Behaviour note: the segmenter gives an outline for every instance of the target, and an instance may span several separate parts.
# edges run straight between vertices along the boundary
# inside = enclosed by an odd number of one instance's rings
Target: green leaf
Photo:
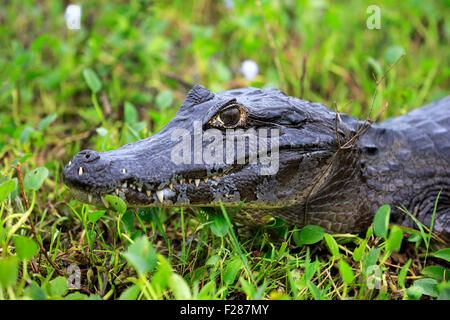
[[[165,109],[169,107],[172,104],[173,100],[173,95],[172,91],[168,90],[167,90],[160,92],[156,97],[156,105],[161,109]]]
[[[39,122],[38,127],[39,131],[42,131],[46,129],[50,124],[56,120],[57,116],[56,114],[51,114],[47,116]]]
[[[216,254],[216,255],[211,256],[206,262],[206,265],[215,265],[219,262],[220,258],[220,256]]]
[[[18,193],[18,180],[17,178],[13,178],[12,181],[14,181],[15,185],[14,189],[10,194],[11,201],[13,201],[16,197]]]
[[[95,230],[91,229],[86,232],[89,242],[89,243],[91,247],[93,243],[94,243],[97,236],[97,232]]]
[[[448,261],[446,262],[450,262],[450,248],[444,248],[446,249],[442,249],[432,254],[434,257],[442,259]]]
[[[363,265],[363,274],[367,275],[368,272],[372,269],[371,266],[376,266],[378,260],[380,255],[381,249],[379,248],[374,248],[370,250],[367,255],[364,256]]]
[[[331,253],[335,258],[339,257],[339,249],[336,241],[332,235],[325,233],[324,236],[326,242],[329,249]]]
[[[240,276],[239,281],[244,292],[248,298],[252,299],[253,295],[254,297],[255,291],[256,291],[254,287],[250,282],[246,280],[242,277],[241,278]]]
[[[35,131],[32,127],[26,126],[25,126],[22,131],[19,137],[19,140],[23,143],[27,143],[29,140],[30,136],[32,136],[35,132]]]
[[[406,289],[407,296],[411,299],[416,300],[419,300],[423,293],[423,288],[419,286],[412,286]]]
[[[15,188],[16,184],[14,180],[10,180],[0,184],[0,202],[1,202],[7,198],[12,192]]]
[[[268,222],[266,222],[264,226],[269,229],[274,229],[281,228],[286,225],[286,223],[283,219],[275,217],[267,216],[270,217],[270,218]]]
[[[398,280],[398,284],[401,288],[405,288],[405,282],[406,276],[407,274],[412,261],[411,257],[402,268],[399,273]]]
[[[132,285],[132,286],[126,289],[120,296],[119,300],[136,300],[140,292],[140,287],[137,285]]]
[[[391,46],[385,51],[384,58],[388,64],[391,64],[398,60],[404,53],[405,55],[405,51],[402,47],[398,46]]]
[[[86,82],[89,88],[95,93],[96,93],[101,89],[102,85],[99,78],[98,77],[95,72],[91,69],[88,68],[83,71],[83,75]]]
[[[25,289],[24,295],[32,299],[33,300],[45,300],[47,299],[47,295],[43,289],[34,281],[32,281],[31,285]]]
[[[125,213],[122,217],[122,221],[128,233],[132,233],[134,231],[134,227],[135,217],[134,212],[130,210],[129,210],[125,212]]]
[[[353,283],[354,279],[354,274],[351,267],[350,266],[347,262],[342,259],[341,258],[338,262],[338,267],[344,283],[349,284]]]
[[[49,282],[49,294],[52,296],[61,296],[65,295],[68,292],[67,279],[63,277],[59,276]]]
[[[12,240],[13,240],[14,246],[17,254],[21,260],[28,260],[32,258],[38,253],[39,249],[38,244],[31,238],[15,235]]]
[[[139,217],[140,218],[144,221],[150,223],[154,222],[156,221],[157,213],[158,215],[156,208],[147,207],[137,208],[137,213]]]
[[[148,113],[153,121],[155,122],[153,123],[160,123],[162,118],[162,115],[158,112],[154,110],[148,110]]]
[[[450,270],[440,266],[433,265],[425,267],[422,271],[422,274],[430,278],[434,279],[438,281],[448,281],[450,278]]]
[[[1,285],[4,289],[5,288],[11,285],[15,285],[17,281],[18,271],[18,265],[19,261],[17,257],[15,256],[11,256],[4,258],[0,258],[0,287]]]
[[[137,133],[139,133],[145,129],[147,128],[147,123],[142,121],[141,122],[137,122],[132,125],[131,126],[133,130]]]
[[[124,118],[125,122],[131,125],[137,122],[138,118],[138,114],[134,105],[127,101],[124,106]]]
[[[435,279],[426,278],[424,279],[420,279],[415,281],[414,283],[414,287],[419,287],[422,289],[422,293],[429,296],[434,297],[438,297],[437,282]]]
[[[305,280],[310,281],[319,270],[320,266],[320,264],[318,260],[313,261],[315,262],[309,263],[305,266],[305,270],[304,275]]]
[[[359,262],[361,259],[365,250],[367,244],[367,240],[365,239],[366,240],[362,240],[358,247],[354,250],[353,255],[353,259],[355,262]]]
[[[376,60],[372,57],[368,57],[367,60],[368,64],[373,68],[377,77],[377,78],[382,76],[383,74],[382,68],[381,67],[377,60]]]
[[[140,274],[144,274],[152,270],[156,267],[157,262],[157,258],[156,253],[153,247],[146,237],[142,237],[137,239],[134,243],[130,245],[127,251],[123,255],[131,266]]]
[[[228,232],[229,227],[225,218],[221,213],[216,213],[218,214],[210,214],[209,216],[213,222],[209,225],[211,230],[216,236],[221,237],[225,236]]]
[[[381,206],[377,211],[375,215],[373,224],[374,230],[375,235],[379,237],[386,237],[388,229],[390,214],[390,206],[386,204],[386,205]]]
[[[439,295],[437,299],[440,300],[450,300],[450,282],[446,281],[438,284]]]
[[[31,190],[38,190],[42,185],[45,180],[48,176],[49,173],[47,168],[43,167],[39,167],[29,172],[25,175],[24,181],[24,185],[26,189]]]
[[[25,296],[30,298],[33,300],[45,300],[47,299],[47,295],[43,289],[35,282],[37,281],[32,281],[30,286],[29,286],[24,290],[24,294]]]
[[[16,159],[12,161],[11,165],[17,166],[18,163],[22,163],[21,164],[25,163],[26,160],[32,156],[34,155],[32,153],[28,153],[26,154],[20,158],[18,159]]]
[[[394,225],[391,229],[387,242],[387,249],[390,251],[399,251],[402,243],[403,237],[403,231],[398,226]]]
[[[142,234],[142,230],[138,230],[136,231],[129,237],[134,241],[142,236],[143,232]]]
[[[66,300],[85,300],[89,297],[88,296],[79,292],[75,292],[70,294],[65,297]]]
[[[316,243],[322,240],[324,233],[323,229],[319,226],[313,225],[307,225],[300,230],[296,239],[294,236],[294,241],[295,241],[297,245],[301,246],[306,244],[307,245]]]
[[[203,286],[198,294],[197,299],[200,300],[212,300],[214,297],[214,293],[216,289],[216,284],[215,280],[211,280]]]
[[[158,267],[156,272],[152,274],[151,283],[152,287],[156,290],[162,291],[166,289],[168,287],[169,283],[170,276],[172,273],[172,271],[170,263],[166,260],[164,256],[163,256],[159,254],[157,256],[159,262]]]
[[[170,274],[169,282],[169,286],[176,300],[186,300],[191,299],[191,292],[185,280],[179,275],[175,273]]]
[[[315,300],[321,300],[321,295],[319,290],[315,284],[308,280],[307,279],[306,283],[312,294]]]
[[[111,205],[114,210],[119,213],[122,214],[126,212],[127,207],[124,201],[124,200],[119,197],[112,195],[105,195],[105,200],[107,200]]]
[[[409,242],[414,242],[412,243],[420,241],[422,238],[420,234],[421,233],[416,232],[418,233],[413,233],[408,239]]]
[[[223,279],[225,283],[230,284],[230,285],[234,283],[237,275],[240,270],[242,269],[243,265],[243,264],[240,258],[236,256],[230,260],[232,261],[228,261],[227,266],[227,268],[224,273]]]
[[[371,225],[367,230],[366,233],[365,239],[367,240],[369,238],[373,235],[373,229]]]
[[[94,224],[105,214],[105,210],[101,210],[99,211],[94,211],[89,213],[88,218],[89,222],[93,223]]]

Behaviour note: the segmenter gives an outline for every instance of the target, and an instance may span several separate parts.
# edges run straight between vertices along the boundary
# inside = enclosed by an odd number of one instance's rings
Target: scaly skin
[[[332,232],[360,232],[368,228],[379,205],[389,204],[393,207],[392,222],[411,227],[415,226],[414,222],[396,207],[403,206],[411,212],[422,222],[429,226],[436,198],[440,191],[433,231],[448,241],[450,234],[450,96],[400,117],[372,126],[360,134],[350,148],[339,148],[356,135],[365,122],[343,114],[339,116],[322,105],[287,96],[278,90],[249,88],[230,90],[215,94],[198,85],[189,92],[178,113],[163,130],[149,138],[122,147],[116,150],[99,153],[91,150],[80,151],[64,169],[64,180],[78,200],[102,206],[105,202],[103,196],[107,194],[117,194],[131,207],[153,206],[174,207],[218,207],[221,200],[227,208],[234,208],[244,201],[237,218],[247,223],[257,222],[268,213],[294,225],[317,224]],[[279,134],[279,167],[276,173],[268,175],[261,174],[264,163],[240,163],[235,153],[229,163],[211,163],[202,158],[194,164],[175,164],[171,153],[180,141],[172,137],[176,129],[185,129],[193,141],[199,141],[204,151],[212,140],[200,140],[208,129],[215,129],[216,137],[223,136],[231,129],[243,129],[251,136],[259,129],[276,130]],[[225,109],[230,109],[239,116],[239,120],[228,122]],[[245,142],[247,159],[252,145],[251,139]],[[268,139],[273,147],[275,137],[270,134]],[[194,150],[193,160],[199,154]],[[202,121],[198,127],[194,121]]]

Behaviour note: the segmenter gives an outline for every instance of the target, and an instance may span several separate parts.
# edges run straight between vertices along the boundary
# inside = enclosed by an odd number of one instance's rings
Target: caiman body
[[[416,223],[398,208],[402,206],[416,216],[424,225],[430,226],[433,211],[439,193],[433,229],[436,234],[448,241],[450,237],[450,96],[401,116],[376,125],[343,114],[339,115],[322,105],[294,98],[274,89],[243,88],[214,93],[197,84],[188,94],[176,116],[159,132],[148,138],[111,151],[99,152],[88,150],[79,152],[64,169],[64,180],[78,200],[98,205],[107,204],[103,197],[107,194],[118,195],[131,207],[153,206],[176,207],[218,207],[221,201],[227,208],[234,208],[243,202],[237,217],[246,222],[257,222],[267,214],[284,219],[287,223],[296,225],[313,224],[319,225],[332,232],[362,232],[369,226],[377,209],[385,203],[392,206],[391,222],[414,228]],[[276,160],[276,172],[263,173],[263,169],[269,166],[267,161],[249,161],[255,146],[251,146],[260,137],[261,129],[267,130],[267,160]],[[184,163],[174,161],[174,149],[179,150],[181,141],[189,143],[193,153],[186,156],[184,148],[178,155],[184,155]],[[244,136],[244,155],[238,153],[237,146],[224,143],[232,136]],[[219,146],[218,141],[223,143],[223,155],[210,145]],[[229,161],[211,161],[211,157],[217,159],[231,155]],[[174,135],[175,130],[185,132],[184,136]],[[204,152],[211,152],[208,162]]]

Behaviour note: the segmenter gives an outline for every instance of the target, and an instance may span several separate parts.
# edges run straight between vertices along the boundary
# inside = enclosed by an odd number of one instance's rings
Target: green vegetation
[[[406,55],[388,74],[378,90],[372,117],[378,119],[401,114],[448,94],[450,73],[448,44],[450,39],[450,8],[445,3],[421,1],[377,2],[381,10],[381,30],[366,28],[367,8],[372,2],[348,1],[338,3],[322,1],[241,1],[87,1],[83,3],[81,30],[67,30],[65,23],[63,2],[54,0],[40,1],[25,0],[3,3],[0,15],[0,299],[277,299],[450,299],[450,249],[432,238],[430,226],[418,225],[418,232],[389,224],[390,206],[382,206],[366,234],[328,234],[315,225],[300,230],[286,227],[281,219],[270,219],[256,230],[231,223],[233,212],[196,210],[127,209],[119,198],[110,196],[111,209],[101,210],[74,200],[61,180],[61,170],[73,155],[82,149],[109,150],[151,135],[161,129],[175,114],[189,87],[198,82],[214,91],[244,86],[277,87],[289,94],[332,106],[335,101],[340,111],[362,117],[368,116],[376,82],[401,55]],[[259,74],[250,83],[240,72],[241,63],[248,59],[258,62]]]

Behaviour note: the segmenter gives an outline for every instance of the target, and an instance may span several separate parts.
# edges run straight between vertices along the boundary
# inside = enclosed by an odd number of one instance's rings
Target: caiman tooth
[[[180,186],[181,185],[183,184],[183,180],[181,178],[179,181]]]
[[[116,195],[118,196],[119,194],[119,190],[117,187],[115,190]]]
[[[163,190],[160,190],[156,191],[156,193],[157,197],[161,204],[162,202],[163,204],[164,199],[164,195]]]
[[[195,186],[198,187],[200,183],[200,179],[195,179],[194,182],[195,182]]]
[[[139,187],[137,188],[139,192],[142,192],[142,187]]]
[[[151,191],[149,190],[147,190],[146,193],[149,198],[151,195]]]
[[[207,183],[209,179],[208,178],[204,178],[204,182]]]
[[[107,200],[102,196],[101,195],[101,200],[106,208],[109,208],[109,204]]]
[[[171,190],[173,190],[173,184],[169,184],[170,191]]]
[[[127,188],[127,182],[125,182],[122,186],[122,188]]]
[[[80,176],[83,175],[83,168],[81,167],[79,167],[78,173]]]
[[[192,183],[192,179],[188,179],[188,183],[191,184]]]
[[[88,196],[88,202],[91,203],[92,203],[93,199],[93,197],[90,193]]]

